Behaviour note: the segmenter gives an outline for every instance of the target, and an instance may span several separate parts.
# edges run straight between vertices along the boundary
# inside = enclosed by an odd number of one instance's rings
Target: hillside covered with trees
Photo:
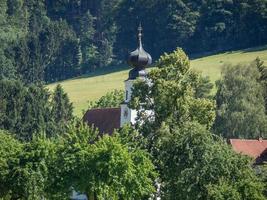
[[[5,77],[11,79],[21,79],[25,84],[40,82],[52,82],[83,74],[111,65],[116,65],[124,62],[126,54],[135,47],[137,25],[142,22],[144,30],[146,48],[156,60],[164,52],[171,52],[178,46],[182,47],[189,55],[202,55],[208,53],[242,48],[261,45],[267,42],[267,2],[263,0],[231,0],[227,1],[213,0],[196,1],[174,0],[163,1],[159,0],[89,0],[75,0],[71,1],[61,0],[42,0],[38,1],[32,0],[2,0],[0,4],[0,38],[1,42],[0,53],[0,78]]]
[[[267,67],[258,59],[252,63],[244,66],[239,65],[226,67],[221,80],[217,82],[218,88],[215,99],[210,96],[211,84],[205,77],[191,69],[188,57],[182,49],[178,48],[171,53],[162,55],[148,75],[151,82],[135,80],[130,108],[138,110],[137,121],[133,126],[125,125],[111,134],[99,134],[98,130],[85,124],[79,119],[73,120],[71,106],[66,95],[58,85],[52,95],[41,87],[25,87],[9,80],[0,89],[5,88],[0,108],[7,108],[1,113],[0,148],[0,197],[4,200],[69,199],[73,189],[81,193],[86,194],[89,200],[104,199],[154,199],[159,198],[169,200],[183,199],[192,200],[200,200],[204,199],[217,200],[266,200],[266,165],[254,166],[251,158],[237,153],[226,143],[225,139],[232,138],[249,138],[266,137],[267,132],[266,101],[266,77]],[[114,91],[105,95],[96,102],[90,102],[90,108],[99,108],[119,106],[123,97],[122,91]],[[153,110],[153,116],[147,114],[145,110]]]
[[[266,148],[255,157],[238,153],[227,141],[231,139],[244,139],[260,143],[267,142],[267,65],[258,57],[253,58],[260,51],[256,51],[251,62],[239,63],[223,63],[223,67],[213,73],[221,72],[221,78],[215,82],[216,88],[209,78],[192,68],[188,57],[254,46],[267,44],[267,0],[89,0],[0,0],[0,200],[68,200],[74,191],[86,195],[88,200],[131,200],[135,199],[192,200],[267,200],[267,179]],[[61,85],[57,85],[51,90],[47,89],[46,83],[86,74],[99,69],[122,65],[128,52],[136,46],[136,26],[143,22],[146,48],[156,61],[153,67],[147,73],[143,71],[151,57],[147,57],[146,65],[142,59],[135,63],[134,78],[129,80],[130,88],[110,91],[96,101],[89,101],[88,109],[117,108],[124,102],[130,110],[135,112],[134,121],[128,120],[125,124],[121,123],[109,133],[100,131],[96,124],[74,116],[72,103]],[[120,108],[120,117],[128,115],[128,111]],[[113,115],[106,122],[112,124]],[[78,86],[70,82],[76,91]],[[142,49],[140,44],[138,57]]]

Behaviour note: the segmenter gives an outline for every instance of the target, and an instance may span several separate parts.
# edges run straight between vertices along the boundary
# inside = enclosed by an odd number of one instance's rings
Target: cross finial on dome
[[[141,21],[139,24],[138,31],[138,36],[139,44],[139,48],[143,47],[142,46],[142,30],[143,30],[141,25]]]
[[[146,74],[145,68],[146,66],[151,64],[152,63],[152,59],[149,53],[148,53],[143,49],[142,44],[142,27],[140,22],[138,29],[138,36],[139,44],[136,50],[131,52],[128,58],[128,62],[134,69],[131,70],[129,74],[129,79],[135,79],[138,77],[144,77]]]

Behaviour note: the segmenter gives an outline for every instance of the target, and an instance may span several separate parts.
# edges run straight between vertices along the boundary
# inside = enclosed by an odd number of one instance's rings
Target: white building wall
[[[121,104],[121,112],[120,127],[121,127],[126,124],[135,124],[136,122],[137,115],[137,111],[135,110],[133,110],[128,107],[128,104],[124,103],[126,104]]]
[[[133,84],[134,80],[126,80],[125,83],[125,99],[124,99],[127,104],[131,99],[132,93]]]
[[[137,115],[137,111],[135,110],[133,110],[128,107],[128,103],[130,102],[132,95],[132,91],[134,80],[126,80],[125,83],[125,93],[124,102],[125,103],[121,104],[121,114],[120,125],[121,127],[126,124],[135,124],[136,122]]]
[[[87,200],[87,196],[83,194],[78,193],[74,191],[73,190],[72,196],[69,198],[72,200]]]

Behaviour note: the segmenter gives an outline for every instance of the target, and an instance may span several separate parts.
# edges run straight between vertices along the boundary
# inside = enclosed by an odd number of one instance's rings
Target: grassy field
[[[120,69],[116,70],[112,70],[108,72],[100,72],[89,74],[89,75],[52,84],[48,85],[48,88],[52,90],[56,85],[56,84],[60,83],[68,94],[74,106],[74,114],[78,116],[82,116],[82,110],[86,109],[89,100],[96,100],[102,96],[109,91],[116,89],[123,89],[124,85],[124,81],[127,77],[129,69]],[[191,64],[192,68],[203,73],[203,75],[208,75],[213,83],[220,78],[221,74],[221,70],[224,65],[228,63],[236,64],[241,63],[247,63],[253,61],[257,57],[258,57],[267,63],[267,45],[264,46],[237,51],[227,52],[219,54],[191,60]]]

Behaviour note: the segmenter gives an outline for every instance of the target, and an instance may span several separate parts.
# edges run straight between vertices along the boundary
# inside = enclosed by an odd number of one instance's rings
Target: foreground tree
[[[209,99],[208,94],[211,88],[209,82],[198,74],[190,70],[189,61],[182,49],[178,49],[170,54],[166,54],[160,58],[156,65],[158,68],[149,73],[149,82],[138,81],[134,86],[133,95],[131,106],[138,110],[139,124],[138,122],[137,127],[148,141],[148,145],[146,145],[152,154],[160,173],[161,195],[162,199],[217,199],[264,199],[262,183],[258,180],[251,167],[251,161],[234,153],[221,138],[212,134],[208,131],[211,127],[214,121],[215,115],[215,105],[213,101]],[[147,110],[153,111],[150,114]]]
[[[14,185],[15,185],[10,175],[12,172],[12,167],[10,167],[10,165],[15,166],[17,166],[19,162],[17,158],[19,153],[22,151],[22,144],[11,136],[11,135],[4,131],[0,130],[0,198],[4,197],[7,198],[10,196]]]
[[[116,90],[116,89],[112,91],[107,93],[98,100],[94,102],[92,101],[89,102],[89,106],[88,109],[97,108],[108,108],[119,107],[122,102],[123,102],[123,98],[124,92],[121,90]]]
[[[9,199],[15,199],[30,200],[39,199],[47,196],[46,193],[49,189],[50,183],[53,179],[49,180],[49,176],[50,171],[49,167],[52,166],[51,164],[55,158],[55,147],[54,143],[44,138],[36,138],[28,143],[21,143],[6,132],[0,131],[0,172],[1,176],[0,181],[0,198]]]
[[[156,174],[154,170],[154,167],[150,159],[149,154],[137,147],[133,148],[117,135],[113,136],[106,135],[102,138],[98,138],[98,132],[86,125],[74,123],[70,128],[68,132],[63,138],[63,142],[60,146],[57,155],[58,160],[53,171],[58,173],[52,175],[55,179],[53,188],[62,193],[60,194],[70,194],[72,188],[79,192],[86,194],[89,199],[103,199],[107,198],[118,199],[141,199],[150,195],[154,190],[153,182]]]
[[[155,131],[161,126],[162,122],[168,124],[170,128],[177,126],[183,126],[184,122],[195,120],[209,128],[212,126],[215,116],[215,103],[207,97],[211,88],[209,81],[190,69],[190,62],[183,50],[178,48],[177,50],[169,54],[165,54],[157,61],[156,66],[157,68],[151,71],[148,76],[149,81],[146,82],[142,81],[137,81],[134,86],[131,107],[138,110],[139,123],[137,125],[143,134],[153,140]],[[152,110],[150,115],[144,110]]]
[[[198,123],[185,123],[182,128],[176,128],[174,132],[170,133],[169,128],[164,125],[158,132],[161,136],[161,140],[158,139],[160,164],[161,168],[162,188],[163,199],[183,199],[188,200],[205,199],[220,200],[225,199],[264,200],[263,192],[264,186],[256,176],[251,167],[252,161],[246,157],[237,154],[220,138],[212,134],[208,131],[203,126]]]
[[[223,71],[222,75],[222,79],[217,84],[218,90],[216,96],[217,107],[216,120],[214,126],[216,132],[222,135],[227,138],[257,138],[261,136],[266,138],[267,134],[267,117],[265,113],[265,103],[263,93],[264,95],[262,84],[259,82],[261,75],[254,63],[247,65],[227,66]]]
[[[21,143],[6,133],[1,131],[0,134],[0,198],[11,199],[32,200],[45,198],[46,199],[68,199],[74,189],[79,192],[86,194],[89,199],[104,199],[108,198],[117,199],[137,199],[148,198],[154,191],[154,181],[156,177],[156,173],[148,153],[144,150],[140,149],[138,144],[130,136],[130,129],[124,129],[124,136],[120,137],[119,135],[99,137],[96,130],[76,121],[70,125],[67,132],[64,136],[55,138],[52,140],[46,138],[44,134],[26,143]]]

